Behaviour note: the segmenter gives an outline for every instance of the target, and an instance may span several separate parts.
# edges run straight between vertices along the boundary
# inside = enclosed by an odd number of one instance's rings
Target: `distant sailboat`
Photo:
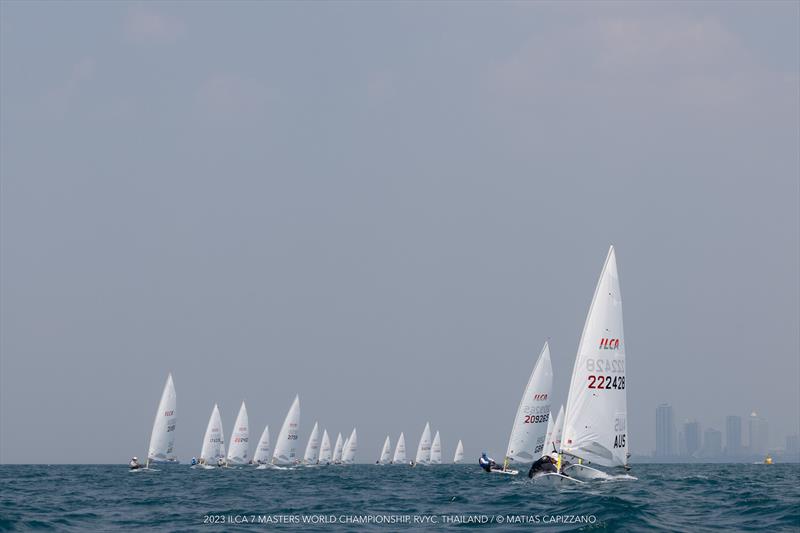
[[[437,430],[433,439],[431,447],[430,454],[429,464],[434,465],[438,465],[442,463],[442,447],[441,443],[440,434],[438,430]]]
[[[572,376],[564,417],[564,425],[558,459],[558,470],[567,476],[552,474],[546,476],[557,481],[605,478],[609,477],[607,473],[587,465],[592,464],[604,467],[628,467],[626,359],[623,326],[622,301],[614,246],[609,249],[589,310],[579,345]],[[574,462],[568,465],[563,464],[563,458]]]
[[[329,464],[332,460],[332,450],[329,436],[326,429],[324,430],[320,447],[319,464]]]
[[[167,378],[159,403],[152,429],[145,469],[149,468],[150,462],[177,462],[174,447],[177,416],[176,409],[176,393],[171,372]]]
[[[357,450],[357,432],[355,428],[354,428],[350,436],[347,440],[342,453],[342,464],[353,464],[355,459],[355,454]]]
[[[549,346],[546,341],[535,364],[525,388],[517,410],[509,439],[503,470],[507,471],[509,462],[520,463],[530,463],[542,456],[544,452],[544,446],[551,403],[551,394],[553,375]]]
[[[456,449],[453,461],[454,464],[459,464],[463,462],[464,456],[464,450],[463,445],[461,440],[459,440]]]
[[[343,445],[343,441],[341,433],[338,433],[334,448],[333,457],[333,464],[341,464],[342,453]]]
[[[425,426],[419,442],[415,459],[415,464],[422,465],[428,464],[430,460],[431,450],[431,431],[429,422],[427,422]]]
[[[405,464],[407,460],[406,454],[406,450],[404,434],[401,432],[397,442],[395,450],[392,461],[393,464]]]
[[[316,421],[315,423],[304,454],[304,463],[307,465],[317,464],[318,462],[320,450],[320,439],[318,425]]]
[[[377,463],[382,465],[390,463],[391,458],[391,447],[390,438],[388,434],[385,440],[380,454]]]
[[[249,455],[249,427],[247,409],[243,400],[238,414],[231,437],[226,462],[229,465],[247,464]]]
[[[259,465],[264,465],[268,463],[270,459],[270,452],[271,446],[270,439],[269,426],[267,425],[263,431],[258,443],[255,453],[252,460],[253,463]]]
[[[272,465],[292,465],[296,463],[297,459],[297,455],[296,451],[300,418],[300,410],[299,395],[297,395],[290,407],[277,438],[272,460]]]
[[[225,447],[223,430],[221,416],[217,404],[215,404],[212,411],[207,427],[200,456],[200,466],[204,468],[213,468],[219,465],[225,457]]]
[[[551,437],[548,441],[548,448],[552,457],[557,459],[558,451],[561,447],[561,443],[564,424],[564,406],[561,405],[553,425]]]

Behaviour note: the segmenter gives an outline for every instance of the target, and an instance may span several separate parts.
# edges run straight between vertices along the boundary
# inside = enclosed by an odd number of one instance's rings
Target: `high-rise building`
[[[686,456],[693,457],[697,455],[700,450],[701,446],[700,424],[696,421],[685,421],[683,428],[683,450]]]
[[[673,457],[676,455],[675,450],[675,427],[672,406],[667,404],[660,404],[656,410],[656,444],[655,457],[662,458]]]
[[[726,417],[726,448],[725,452],[728,457],[739,457],[742,453],[742,420],[740,416],[733,415]]]
[[[769,444],[768,431],[768,427],[766,419],[757,415],[754,410],[748,419],[749,451],[752,454],[761,455],[768,451]]]
[[[703,455],[708,458],[718,458],[722,453],[722,432],[712,428],[707,428],[704,433],[703,444]]]
[[[793,459],[800,456],[800,437],[797,435],[791,435],[786,437],[786,444],[785,449],[787,456]]]

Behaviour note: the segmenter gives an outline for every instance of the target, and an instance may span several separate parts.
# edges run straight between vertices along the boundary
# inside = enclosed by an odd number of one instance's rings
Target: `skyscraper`
[[[656,445],[655,456],[660,458],[675,457],[675,427],[672,407],[668,404],[660,404],[656,410]]]
[[[749,448],[750,454],[762,455],[767,451],[769,444],[767,420],[760,416],[753,410],[748,420]]]
[[[684,442],[683,446],[686,456],[691,457],[695,457],[701,449],[701,439],[699,422],[695,421],[685,421],[683,428],[683,434]]]
[[[742,453],[742,421],[740,416],[731,415],[726,418],[726,455],[729,457],[739,457]]]
[[[704,433],[703,444],[703,455],[708,458],[716,458],[720,456],[722,452],[722,433],[712,428],[707,428]]]

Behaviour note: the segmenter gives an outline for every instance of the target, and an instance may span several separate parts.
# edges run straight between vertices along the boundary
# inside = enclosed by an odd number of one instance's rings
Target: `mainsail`
[[[548,343],[546,341],[533,369],[519,404],[509,440],[506,456],[507,460],[519,463],[530,463],[542,456],[544,452],[544,445],[551,403],[551,394],[553,374]]]
[[[333,457],[332,463],[337,464],[341,463],[342,456],[343,442],[341,433],[338,433],[334,448]]]
[[[245,464],[248,462],[249,448],[249,431],[248,416],[244,400],[241,405],[240,410],[236,419],[233,432],[231,436],[227,457],[227,463],[232,464]]]
[[[453,461],[454,464],[458,464],[462,462],[463,462],[464,456],[464,452],[463,445],[461,440],[459,440],[456,449]]]
[[[290,465],[295,463],[296,459],[296,451],[300,418],[300,410],[299,395],[297,395],[292,403],[284,421],[276,441],[275,449],[273,455],[272,463],[279,465]]]
[[[386,464],[390,462],[391,456],[391,448],[390,437],[387,435],[380,454],[378,461],[379,464]]]
[[[401,463],[405,463],[407,459],[406,454],[406,448],[405,443],[404,434],[401,432],[396,445],[395,451],[393,456],[392,463],[396,464]]]
[[[314,464],[318,462],[320,450],[320,439],[318,425],[316,421],[315,423],[304,454],[304,464]]]
[[[342,455],[342,463],[347,464],[353,464],[354,462],[355,454],[357,450],[357,432],[355,428],[354,428],[350,436],[347,440],[347,443],[343,450]]]
[[[628,441],[627,437],[626,364],[622,304],[615,251],[612,245],[609,250],[593,297],[579,345],[572,376],[565,413],[561,451],[589,462],[608,467],[627,466]]]
[[[176,422],[177,418],[176,411],[176,393],[171,372],[164,386],[152,429],[148,453],[148,463],[151,461],[155,462],[174,461],[176,457],[174,449]]]
[[[215,404],[212,411],[207,427],[200,456],[201,462],[211,466],[216,465],[218,460],[225,457],[225,451],[224,438],[221,417],[217,404]]]
[[[433,439],[431,447],[430,454],[429,464],[435,464],[437,465],[442,463],[442,449],[440,435],[439,431],[437,430]]]
[[[418,445],[415,461],[418,464],[426,464],[430,461],[431,451],[431,431],[429,422],[427,422],[425,426]]]
[[[320,448],[319,462],[323,464],[331,463],[332,458],[332,450],[329,436],[326,429],[325,431],[324,429],[321,443]]]
[[[267,425],[263,431],[258,443],[255,453],[252,460],[253,464],[265,464],[269,461],[271,444],[270,439],[269,426]]]

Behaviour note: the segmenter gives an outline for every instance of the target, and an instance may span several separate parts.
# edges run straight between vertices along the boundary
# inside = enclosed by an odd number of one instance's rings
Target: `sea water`
[[[186,465],[158,466],[159,471],[130,473],[125,465],[0,465],[0,530],[47,529],[57,531],[128,531],[136,529],[172,531],[288,530],[299,531],[417,531],[489,529],[512,531],[543,529],[550,531],[746,531],[800,531],[800,464],[754,465],[635,465],[631,473],[638,480],[618,479],[562,488],[546,486],[530,481],[523,473],[516,477],[486,474],[475,465],[446,465],[423,467],[363,465],[299,468],[292,470],[257,470],[251,467],[194,471]]]

